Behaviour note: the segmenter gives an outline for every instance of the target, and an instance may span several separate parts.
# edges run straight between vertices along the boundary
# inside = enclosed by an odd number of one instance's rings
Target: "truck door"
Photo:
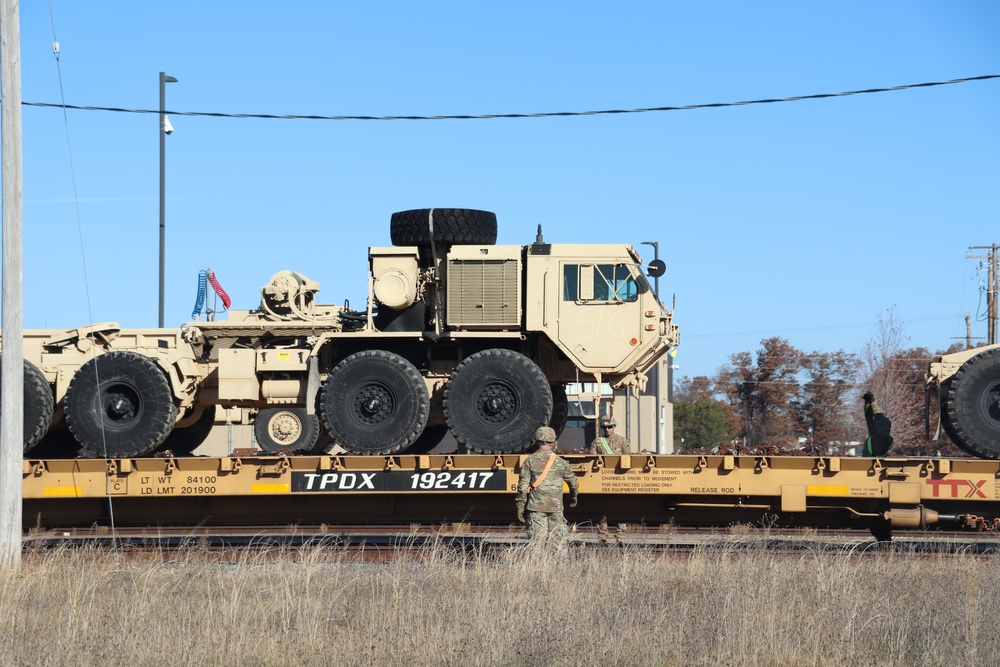
[[[643,336],[641,304],[639,296],[640,288],[632,269],[624,263],[603,263],[565,262],[562,268],[562,291],[559,309],[559,336],[564,348],[576,356],[582,367],[597,369],[613,369],[621,365],[640,344]]]

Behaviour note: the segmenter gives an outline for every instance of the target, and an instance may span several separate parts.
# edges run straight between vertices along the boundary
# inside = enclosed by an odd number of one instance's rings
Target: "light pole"
[[[656,408],[654,418],[654,431],[655,451],[661,454],[661,434],[663,417],[662,416],[660,386],[660,373],[662,369],[662,362],[657,361],[655,380],[654,381],[655,404]],[[642,244],[651,245],[654,250],[654,262],[658,261],[658,242],[642,242]],[[658,290],[659,273],[654,276],[654,295],[659,302]]]
[[[159,76],[159,155],[160,159],[159,180],[159,287],[158,324],[160,328],[164,328],[165,257],[165,138],[172,130],[166,117],[165,110],[165,83],[177,82],[177,79],[160,71]]]
[[[649,245],[653,246],[654,252],[654,262],[659,259],[658,254],[658,242],[642,242],[642,244]],[[659,275],[654,276],[654,292],[658,300],[659,297],[659,291],[658,287],[659,281]]]

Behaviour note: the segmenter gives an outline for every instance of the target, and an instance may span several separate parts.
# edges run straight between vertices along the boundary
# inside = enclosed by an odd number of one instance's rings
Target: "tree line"
[[[676,452],[767,452],[848,455],[868,436],[861,395],[870,390],[891,421],[894,443],[890,456],[967,456],[942,433],[936,442],[928,432],[924,374],[934,353],[922,347],[907,348],[903,329],[891,310],[886,318],[879,318],[877,335],[860,353],[836,352],[803,352],[781,337],[764,338],[756,352],[735,352],[714,377],[700,376],[679,379],[674,390],[674,446]],[[931,425],[936,424],[936,415],[931,414]],[[944,352],[956,351],[958,344]],[[932,400],[930,411],[937,409]]]

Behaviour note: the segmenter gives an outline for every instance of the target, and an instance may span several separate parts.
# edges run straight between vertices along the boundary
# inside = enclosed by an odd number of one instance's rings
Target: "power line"
[[[612,109],[604,110],[468,115],[399,116],[315,115],[284,115],[183,111],[164,111],[169,114],[177,116],[196,116],[207,117],[296,120],[365,121],[395,121],[512,119],[587,116],[660,112],[717,108],[780,103],[890,92],[919,88],[924,88],[987,80],[1000,78],[1000,74],[962,78],[944,81],[902,85],[892,87],[797,96],[781,98],[750,100],[746,101],[628,109]],[[160,110],[71,105],[51,103],[22,102],[23,106],[50,107],[78,110],[144,114],[159,114]]]

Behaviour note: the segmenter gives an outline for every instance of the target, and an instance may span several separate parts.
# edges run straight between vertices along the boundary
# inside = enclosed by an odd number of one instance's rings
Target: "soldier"
[[[569,507],[576,507],[579,486],[570,464],[555,453],[556,433],[551,427],[539,427],[534,435],[538,446],[537,451],[528,456],[521,467],[516,502],[518,521],[527,524],[531,546],[537,547],[546,542],[557,552],[564,552],[568,529],[563,510],[563,481],[570,488]]]
[[[865,419],[869,436],[866,440],[861,455],[879,457],[884,456],[890,449],[893,443],[893,439],[890,433],[891,429],[891,423],[875,400],[874,394],[870,390],[863,395]]]
[[[602,421],[601,428],[604,434],[595,439],[587,449],[588,453],[609,455],[614,454],[628,454],[632,453],[630,444],[626,438],[616,433],[616,423],[614,418],[607,418]]]

